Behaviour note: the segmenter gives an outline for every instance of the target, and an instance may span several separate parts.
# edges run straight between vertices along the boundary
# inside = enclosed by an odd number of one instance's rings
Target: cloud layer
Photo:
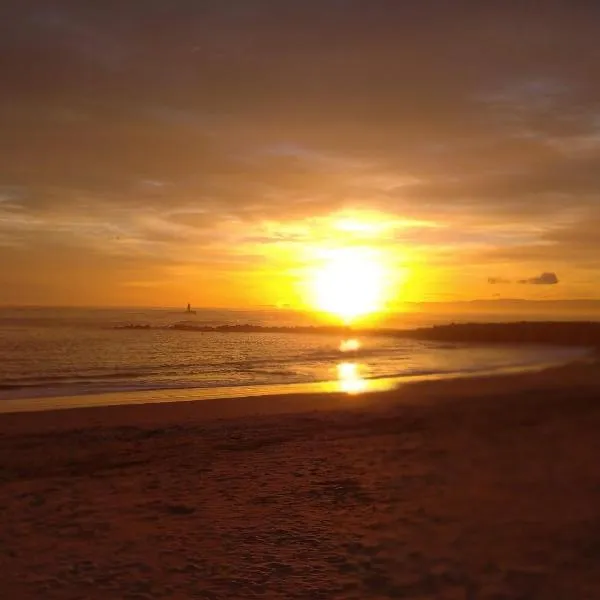
[[[588,2],[549,5],[540,12],[538,3],[418,2],[324,0],[280,3],[264,0],[189,2],[185,0],[87,3],[10,0],[0,7],[0,78],[4,88],[0,104],[0,252],[2,289],[12,289],[9,300],[38,301],[48,296],[43,264],[74,276],[93,266],[103,286],[118,291],[120,302],[145,302],[141,289],[153,285],[162,299],[198,284],[214,291],[214,303],[240,296],[232,283],[255,271],[254,285],[277,272],[292,278],[307,245],[326,243],[339,220],[350,213],[391,225],[368,242],[395,250],[424,282],[415,293],[477,297],[486,294],[486,272],[499,273],[490,284],[514,279],[513,273],[539,273],[521,293],[533,296],[555,289],[566,296],[599,296],[600,208],[600,85],[594,75],[600,67],[596,28],[600,7]],[[55,281],[55,302],[69,297],[68,286]],[[555,274],[542,272],[550,265],[562,274],[560,287]],[[355,232],[345,232],[350,241],[363,239]]]

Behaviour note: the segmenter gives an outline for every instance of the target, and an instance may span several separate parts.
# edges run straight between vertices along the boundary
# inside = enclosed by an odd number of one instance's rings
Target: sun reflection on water
[[[350,394],[357,394],[363,392],[367,389],[367,381],[361,376],[358,363],[349,362],[342,362],[337,365],[338,378],[339,386],[341,391]]]
[[[339,348],[340,352],[349,352],[356,351],[360,349],[361,345],[358,339],[346,339],[341,341]]]

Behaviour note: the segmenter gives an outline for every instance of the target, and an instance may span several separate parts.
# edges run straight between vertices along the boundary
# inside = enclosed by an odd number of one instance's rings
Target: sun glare
[[[343,362],[337,365],[339,386],[341,391],[350,394],[358,394],[366,390],[367,384],[361,375],[357,363]]]
[[[340,352],[353,352],[359,350],[361,345],[358,339],[346,339],[341,341],[339,348]]]
[[[357,318],[382,310],[384,299],[384,290],[386,283],[386,272],[380,256],[372,249],[360,247],[333,249],[325,255],[321,265],[314,272],[312,287],[313,302],[317,309],[340,317],[344,322],[349,323]]]

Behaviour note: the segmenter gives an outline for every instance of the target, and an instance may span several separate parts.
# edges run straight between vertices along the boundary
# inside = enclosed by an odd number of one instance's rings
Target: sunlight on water
[[[412,377],[433,377],[535,367],[578,359],[588,353],[587,349],[531,346],[470,345],[407,339],[392,330],[366,335],[352,329],[312,332],[309,321],[295,320],[287,313],[198,310],[193,320],[181,321],[181,311],[128,309],[4,309],[0,313],[0,404],[9,399],[88,396],[87,403],[94,402],[88,395],[137,392],[147,401],[149,396],[176,399],[240,397],[253,394],[333,392],[343,394],[349,402],[363,402],[365,394],[394,387]],[[240,335],[235,328],[241,324],[256,328]],[[194,333],[174,327],[179,324],[200,328]],[[201,327],[233,327],[220,331]]]
[[[361,346],[359,340],[355,339],[344,339],[340,344],[339,348],[341,352],[350,352],[359,350]]]
[[[363,392],[367,389],[367,383],[360,373],[358,364],[350,362],[342,362],[337,365],[338,379],[340,390],[349,394],[357,394]]]

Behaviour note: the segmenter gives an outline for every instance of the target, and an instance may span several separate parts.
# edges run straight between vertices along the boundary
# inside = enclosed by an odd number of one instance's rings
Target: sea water
[[[215,398],[220,390],[234,390],[237,396],[259,389],[266,394],[283,386],[329,381],[329,388],[356,392],[369,388],[369,382],[397,381],[416,376],[440,377],[523,369],[564,362],[582,355],[582,349],[553,347],[451,344],[407,339],[382,333],[358,338],[358,344],[342,344],[350,334],[294,332],[294,326],[316,324],[312,315],[269,309],[255,311],[199,310],[194,315],[171,309],[86,309],[0,308],[0,402],[17,399],[81,396],[154,390],[199,390],[212,390]],[[193,327],[203,327],[246,324],[269,327],[276,326],[291,328],[283,332],[244,332],[194,331]],[[398,315],[387,320],[386,324],[404,328],[443,323],[448,317]],[[172,328],[183,323],[192,330]]]

